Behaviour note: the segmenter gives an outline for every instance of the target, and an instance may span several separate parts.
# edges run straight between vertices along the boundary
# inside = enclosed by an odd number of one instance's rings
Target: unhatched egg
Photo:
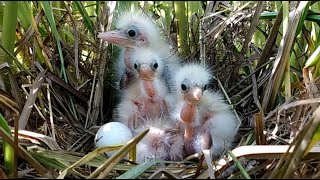
[[[130,140],[133,138],[132,132],[130,130],[127,126],[119,122],[110,122],[100,127],[100,128],[97,132],[94,140],[95,144],[96,147],[111,146],[121,145],[125,144]],[[116,151],[110,151],[108,152],[105,153],[109,156],[112,156]]]

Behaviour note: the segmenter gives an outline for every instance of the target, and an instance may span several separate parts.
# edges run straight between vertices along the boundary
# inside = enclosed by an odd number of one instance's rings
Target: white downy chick
[[[207,90],[208,85],[212,77],[211,72],[206,68],[196,63],[189,63],[180,68],[175,75],[176,96],[178,97],[177,104],[172,112],[172,116],[175,121],[179,123],[184,130],[184,137],[186,154],[189,155],[199,152],[205,149],[211,149],[212,158],[216,158],[217,156],[221,155],[231,142],[236,132],[237,124],[235,117],[228,104],[223,101],[223,97],[218,93]]]
[[[180,129],[177,129],[173,121],[168,121],[167,118],[169,117],[158,117],[160,118],[149,119],[145,121],[148,121],[137,129],[133,131],[133,134],[137,134],[146,128],[150,129],[148,133],[137,145],[137,158],[136,163],[142,163],[149,160],[154,159],[158,160],[179,161],[184,158],[184,146],[183,135]]]
[[[164,60],[160,57],[158,53],[154,51],[150,48],[135,48],[132,54],[132,60],[134,68],[132,74],[138,78],[136,82],[123,91],[120,102],[117,107],[116,112],[117,115],[116,120],[125,124],[131,129],[134,129],[145,123],[145,119],[156,118],[169,115],[169,109],[173,106],[174,100],[173,95],[168,87],[168,84],[171,88],[174,88],[173,84],[167,82],[167,76],[163,76],[163,74],[172,74],[174,69],[170,67],[166,66]]]
[[[119,15],[116,19],[116,30],[100,33],[98,37],[110,43],[118,45],[121,49],[120,55],[116,63],[117,73],[120,89],[126,89],[130,84],[134,83],[137,78],[131,74],[131,71],[134,70],[132,59],[132,54],[133,48],[140,47],[146,47],[150,48],[155,51],[157,51],[161,58],[164,59],[169,66],[178,66],[179,62],[178,56],[170,51],[170,47],[169,43],[165,41],[163,37],[159,28],[149,14],[146,13],[141,10],[132,9],[130,10],[119,13]],[[172,78],[166,78],[169,80]]]

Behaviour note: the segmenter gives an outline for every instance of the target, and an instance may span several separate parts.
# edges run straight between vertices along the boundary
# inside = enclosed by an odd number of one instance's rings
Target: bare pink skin
[[[164,100],[160,98],[151,98],[151,99],[143,97],[141,97],[135,100],[134,101],[135,106],[136,104],[137,110],[136,114],[137,113],[139,117],[148,118],[154,118],[158,117],[162,114],[164,114],[168,113],[168,109],[166,104]]]
[[[186,103],[181,110],[180,115],[181,120],[182,120],[185,125],[185,130],[184,134],[185,142],[185,149],[187,154],[191,154],[194,151],[191,144],[191,140],[193,136],[194,132],[194,128],[192,127],[192,123],[195,116],[196,108],[196,106],[192,104]]]
[[[168,114],[168,108],[164,100],[160,98],[151,98],[141,97],[134,100],[133,99],[133,103],[135,106],[135,112],[132,118],[130,119],[129,120],[128,125],[130,129],[134,129],[140,126],[146,122],[143,121],[149,118],[156,118],[161,116],[161,114]]]
[[[155,95],[156,94],[155,89],[153,82],[154,81],[143,81],[143,86],[146,93],[148,97],[153,98]]]
[[[130,48],[126,48],[124,54],[124,62],[127,68],[131,71],[135,70],[134,69],[131,58],[132,52],[133,50]]]
[[[140,66],[139,73],[139,78],[140,78],[142,82],[143,88],[147,96],[142,96],[132,101],[135,105],[136,109],[135,114],[133,118],[129,124],[133,124],[132,128],[134,128],[138,127],[144,123],[143,120],[149,118],[155,118],[159,117],[163,114],[168,114],[168,108],[166,103],[163,99],[158,96],[156,90],[154,86],[154,82],[153,80],[155,77],[154,71],[151,69],[149,65],[143,64]]]
[[[121,46],[125,47],[124,56],[124,62],[128,70],[128,74],[124,74],[123,79],[123,88],[127,88],[131,80],[132,82],[133,80],[133,76],[131,72],[132,71],[134,70],[131,58],[132,50],[136,45],[136,43],[135,41],[124,36],[123,31],[119,30],[112,30],[114,31],[102,32],[104,33],[99,33],[97,37],[106,41],[110,43],[116,44]]]
[[[208,128],[203,128],[199,129],[201,136],[202,141],[201,146],[202,149],[209,149],[212,144],[212,140],[210,134],[210,132]],[[203,125],[203,127],[209,127],[209,121],[205,121]]]
[[[180,129],[177,129],[168,125],[167,122],[158,123],[155,124],[154,125],[152,121],[150,125],[149,123],[146,125],[141,127],[146,128],[150,128],[150,131],[142,141],[147,147],[141,148],[140,146],[140,150],[142,150],[142,154],[138,151],[139,154],[136,156],[147,156],[151,157],[148,154],[152,154],[155,159],[166,160],[170,160],[177,161],[182,160],[184,155],[183,142],[183,136],[180,135],[181,133]],[[160,118],[162,119],[157,119],[161,122],[161,121],[165,121],[167,120]],[[155,131],[151,129],[157,129],[162,131]]]
[[[189,92],[183,95],[183,99],[186,101],[187,101],[183,106],[180,112],[180,118],[185,126],[184,139],[185,137],[185,149],[187,154],[191,154],[194,152],[194,148],[193,148],[191,143],[196,129],[195,130],[192,124],[194,120],[197,106],[197,104],[202,96],[202,92],[201,88],[197,87],[193,87]]]
[[[150,43],[146,35],[146,34],[143,33],[134,39],[129,38],[124,34],[126,34],[125,30],[121,29],[117,29],[117,30],[99,33],[97,37],[106,41],[110,43],[119,45],[120,46],[125,47],[124,58],[124,62],[128,70],[128,74],[124,74],[123,77],[123,82],[122,86],[126,89],[131,82],[136,78],[132,75],[131,71],[134,70],[131,57],[132,51],[133,48],[138,47],[145,47],[149,46]]]
[[[159,99],[159,98],[154,101],[155,100],[144,98],[146,97],[141,97],[134,100],[133,99],[133,103],[135,106],[133,116],[129,119],[128,123],[128,127],[131,129],[135,129],[139,127],[145,123],[144,121],[149,118],[155,118],[159,117],[161,113],[167,113],[168,109],[165,102],[164,101]],[[159,102],[160,100],[160,104]]]
[[[137,123],[138,116],[137,118],[137,113],[133,113],[133,115],[128,121],[128,127],[129,129],[133,129],[137,127],[137,125],[138,121]]]

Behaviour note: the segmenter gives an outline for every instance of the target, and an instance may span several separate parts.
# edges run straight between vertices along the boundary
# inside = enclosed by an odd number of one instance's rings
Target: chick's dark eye
[[[184,92],[185,91],[187,90],[187,86],[185,84],[181,84],[181,88]]]
[[[204,84],[203,91],[207,90],[208,86],[207,83],[205,86]]]
[[[154,63],[153,67],[156,69],[157,69],[158,65],[157,63]]]
[[[136,35],[136,31],[131,29],[131,30],[128,31],[128,35],[131,37],[135,37]]]
[[[134,63],[134,68],[137,69],[138,67],[136,63]]]

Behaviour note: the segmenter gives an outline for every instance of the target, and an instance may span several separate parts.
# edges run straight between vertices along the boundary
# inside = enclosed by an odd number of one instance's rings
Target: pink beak
[[[102,32],[104,33],[99,33],[97,37],[106,41],[110,43],[117,44],[117,45],[129,48],[134,48],[135,46],[135,41],[130,39],[126,37],[123,31],[119,30],[112,30],[114,31]]]
[[[201,88],[199,87],[192,87],[192,88],[188,93],[184,95],[185,100],[187,100],[189,102],[193,103],[197,103],[201,98],[203,93]]]
[[[149,97],[153,97],[155,95],[155,91],[153,83],[154,73],[150,67],[149,65],[143,64],[140,66],[139,73],[139,78],[143,80],[143,85],[146,93]]]
[[[139,77],[144,80],[153,80],[154,76],[154,72],[150,67],[149,65],[145,64],[141,64],[139,71]]]

